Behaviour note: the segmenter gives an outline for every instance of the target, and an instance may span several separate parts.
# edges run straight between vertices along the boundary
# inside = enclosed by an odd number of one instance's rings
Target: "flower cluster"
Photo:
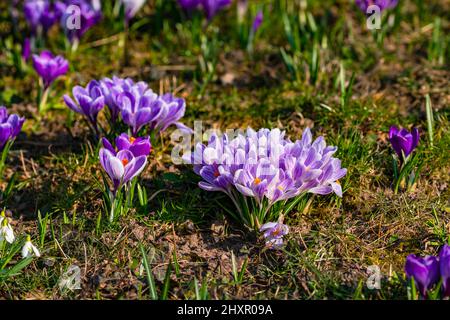
[[[174,124],[182,129],[189,130],[177,121],[184,115],[186,105],[184,99],[174,97],[171,93],[160,96],[152,91],[145,82],[134,82],[131,78],[124,79],[113,77],[112,79],[106,78],[100,81],[92,80],[85,89],[79,86],[73,88],[73,94],[75,101],[67,95],[64,96],[64,100],[67,106],[76,112],[84,115],[97,132],[97,118],[98,114],[105,104],[108,108],[112,125],[116,123],[120,116],[123,122],[130,127],[133,136],[136,138],[140,130],[147,126],[149,130],[157,132],[164,132],[170,125]]]
[[[80,0],[61,0],[53,2],[49,0],[27,0],[24,5],[24,14],[33,35],[39,35],[48,31],[55,24],[60,23],[70,41],[79,40],[88,29],[89,29],[101,19],[101,13],[100,6],[98,1]],[[79,26],[76,25],[72,26],[76,22],[79,17]],[[74,18],[75,14],[79,16]]]
[[[64,11],[65,4],[61,1],[57,1],[54,3],[48,0],[28,0],[24,3],[24,7],[23,7],[25,18],[30,28],[33,35],[41,34],[46,32],[61,19],[61,17]]]
[[[201,7],[203,10],[208,20],[210,20],[221,10],[231,4],[231,0],[178,0],[179,4],[184,10],[191,11]]]
[[[249,128],[244,134],[240,133],[232,140],[226,133],[221,137],[213,134],[209,140],[208,145],[197,144],[193,154],[185,156],[185,160],[193,164],[195,172],[204,179],[198,184],[202,189],[210,191],[222,191],[230,196],[240,211],[239,202],[236,198],[236,190],[244,196],[254,199],[260,208],[265,208],[266,213],[276,201],[291,199],[305,193],[311,193],[324,195],[334,192],[341,197],[342,190],[338,180],[346,174],[346,169],[341,168],[341,161],[333,156],[338,148],[326,145],[324,138],[320,137],[313,141],[309,128],[305,129],[301,140],[292,142],[278,129],[263,129],[256,131]]]
[[[16,240],[13,229],[9,222],[7,217],[5,215],[4,209],[0,214],[0,245],[2,249],[0,251],[0,259],[4,253],[5,247],[4,243],[13,244]],[[33,256],[40,257],[40,253],[38,249],[31,241],[31,237],[27,234],[26,240],[22,248],[22,257],[25,258],[31,257]]]
[[[405,273],[409,279],[413,278],[416,286],[423,297],[427,297],[428,292],[442,279],[442,293],[443,297],[450,297],[450,245],[444,245],[441,250],[438,257],[433,256],[419,257],[413,254],[407,257],[405,267]]]
[[[88,0],[65,0],[61,7],[62,11],[61,18],[61,26],[70,42],[78,42],[81,38],[87,31],[101,20],[102,16],[101,9],[99,3],[92,2]],[[73,15],[79,15],[79,26],[76,25],[72,26],[73,22],[75,22]]]

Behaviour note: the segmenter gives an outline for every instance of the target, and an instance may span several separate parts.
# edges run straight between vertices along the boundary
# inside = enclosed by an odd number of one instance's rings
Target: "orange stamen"
[[[129,139],[129,141],[132,145],[135,141],[137,139],[135,138],[131,136]]]
[[[261,183],[261,179],[257,177],[257,178],[254,179],[254,183],[255,185],[259,185]]]

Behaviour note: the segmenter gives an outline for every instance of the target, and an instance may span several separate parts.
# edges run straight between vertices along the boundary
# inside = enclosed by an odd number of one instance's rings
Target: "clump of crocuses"
[[[1,153],[0,166],[0,179],[1,179],[7,155],[11,147],[22,128],[25,118],[21,117],[16,114],[12,114],[8,115],[7,107],[0,106],[0,149]]]
[[[418,128],[414,128],[410,131],[404,128],[399,128],[395,126],[391,126],[389,133],[389,140],[397,156],[394,156],[394,160],[393,164],[394,168],[394,191],[398,193],[399,187],[408,190],[413,186],[417,179],[419,174],[419,170],[415,172],[415,167],[417,167],[419,160],[417,156],[415,158],[412,154],[419,144],[420,136]]]
[[[33,66],[35,70],[40,77],[40,88],[41,88],[38,99],[39,111],[41,113],[45,111],[46,104],[50,88],[53,82],[59,77],[67,73],[69,68],[68,61],[59,55],[55,56],[49,51],[43,51],[38,55],[33,55]]]
[[[134,138],[125,133],[123,133],[115,139],[116,148],[105,138],[102,139],[103,146],[100,150],[99,155],[100,163],[112,184],[112,189],[105,179],[105,206],[109,214],[109,218],[112,223],[113,219],[119,213],[125,214],[132,204],[135,186],[137,182],[136,178],[144,169],[147,163],[147,158],[151,150],[151,145],[149,137]]]
[[[110,122],[110,128],[112,132],[117,131],[121,124],[119,120],[130,128],[131,135],[136,138],[141,135],[146,134],[154,136],[159,133],[164,132],[169,126],[174,125],[181,129],[190,130],[178,121],[184,116],[186,105],[184,99],[175,97],[169,93],[159,96],[151,90],[145,82],[135,82],[129,78],[124,79],[116,77],[111,78],[105,78],[100,81],[91,80],[86,89],[76,86],[73,90],[74,102],[67,94],[64,98],[65,102],[72,110],[85,116],[88,121],[98,135],[100,131],[107,131],[100,128],[97,119],[98,114],[105,104],[107,106]]]
[[[301,140],[291,142],[280,129],[262,129],[255,131],[249,128],[245,133],[240,132],[234,138],[226,134],[221,135],[213,134],[206,145],[198,143],[193,153],[183,156],[186,162],[193,164],[195,172],[204,179],[199,183],[200,188],[209,191],[220,191],[226,193],[235,204],[237,213],[233,210],[228,211],[236,220],[253,229],[259,229],[264,222],[277,220],[282,214],[286,215],[307,193],[324,195],[334,193],[342,198],[342,189],[338,180],[346,174],[347,170],[341,167],[341,161],[333,156],[338,148],[331,146],[327,146],[323,137],[312,140],[312,135],[309,128],[305,129]]]
[[[421,297],[424,298],[436,299],[440,296],[443,298],[450,297],[450,245],[444,245],[441,250],[438,256],[433,256],[419,257],[413,254],[407,257],[405,267],[405,272],[408,278],[413,281],[411,284],[414,292],[417,288]],[[440,287],[438,284],[441,279],[442,281]]]

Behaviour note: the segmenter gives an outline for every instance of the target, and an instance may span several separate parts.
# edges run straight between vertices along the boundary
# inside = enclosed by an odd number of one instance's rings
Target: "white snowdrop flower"
[[[13,230],[11,226],[8,222],[6,218],[3,216],[1,220],[0,229],[0,243],[6,240],[7,242],[11,244],[14,242],[15,238]]]
[[[22,249],[22,257],[25,258],[33,256],[40,257],[40,253],[36,246],[35,246],[32,244],[30,236],[28,234],[27,239]]]

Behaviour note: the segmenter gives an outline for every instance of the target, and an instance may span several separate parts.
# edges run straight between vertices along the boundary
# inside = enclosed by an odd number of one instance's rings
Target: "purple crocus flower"
[[[125,10],[125,19],[128,21],[132,19],[145,3],[147,1],[145,0],[122,0]]]
[[[0,106],[0,151],[3,149],[7,142],[15,139],[21,131],[25,118],[21,117],[16,114],[12,114],[8,115],[7,107]]]
[[[100,162],[103,168],[112,181],[114,186],[113,193],[114,194],[125,184],[126,184],[142,172],[147,162],[147,156],[143,155],[136,157],[133,154],[130,150],[122,150],[115,154],[105,148],[101,148],[99,154]]]
[[[143,137],[135,138],[123,132],[119,137],[117,137],[115,141],[118,151],[124,150],[128,150],[132,152],[135,157],[138,157],[143,155],[147,156],[150,154],[151,148],[150,137]],[[105,148],[115,155],[118,154],[112,145],[106,138],[102,138],[102,143],[104,148]]]
[[[108,107],[110,112],[112,122],[115,123],[121,111],[121,107],[118,103],[117,98],[122,92],[130,90],[135,84],[132,79],[128,78],[124,79],[115,76],[111,79],[109,78],[105,78],[100,81],[100,85],[103,95],[105,99],[105,103]]]
[[[386,9],[392,8],[396,6],[398,2],[398,0],[355,0],[356,5],[365,13],[367,12],[367,8],[373,5],[375,5],[379,7],[381,12],[382,11]]]
[[[40,55],[33,55],[33,66],[36,71],[43,80],[44,88],[45,89],[49,88],[52,83],[60,76],[66,74],[69,68],[68,61],[61,56],[55,56],[49,51],[42,51]]]
[[[252,28],[252,32],[255,33],[260,27],[263,21],[263,12],[264,11],[260,10],[255,17],[253,21]]]
[[[231,0],[200,0],[201,5],[203,9],[208,20],[212,20],[213,17],[221,10],[227,6],[231,4]]]
[[[186,130],[186,127],[178,122],[184,115],[186,107],[185,99],[175,97],[170,92],[159,97],[158,102],[154,107],[153,115],[154,113],[153,119],[151,123],[151,129],[160,132],[164,132],[170,125],[175,124],[178,128],[182,130]]]
[[[124,122],[131,127],[132,135],[136,136],[141,128],[151,122],[155,116],[155,110],[154,106],[158,103],[158,95],[151,90],[147,89],[147,85],[144,83],[138,83],[126,91],[118,95],[117,102],[121,107],[121,114]]]
[[[93,80],[89,82],[86,88],[79,86],[75,86],[72,91],[75,101],[68,95],[64,95],[64,101],[69,108],[76,112],[81,114],[85,116],[89,122],[93,127],[96,133],[98,134],[97,118],[100,111],[104,106],[104,98],[98,81]]]
[[[27,0],[24,5],[24,14],[28,24],[30,26],[31,30],[34,35],[40,34],[42,32],[47,32],[60,18],[62,14],[63,3],[59,1],[52,3],[48,0]]]
[[[439,281],[439,263],[436,257],[433,256],[419,257],[413,254],[412,254],[407,257],[405,267],[405,272],[408,278],[413,278],[418,289],[422,296],[426,298],[427,291],[435,284]]]
[[[266,241],[266,245],[271,248],[280,248],[283,244],[283,237],[288,234],[289,230],[288,226],[279,222],[268,222],[261,226],[260,231],[261,232],[263,232],[264,237]]]
[[[63,10],[64,14],[62,16],[61,21],[61,25],[65,32],[70,42],[74,43],[79,41],[84,34],[93,26],[101,20],[102,16],[101,10],[95,7],[95,3],[85,0],[65,0],[65,6]],[[74,15],[79,15],[79,16],[74,18]],[[78,18],[79,25],[76,24]],[[73,8],[73,10],[69,9]]]
[[[391,126],[389,133],[389,139],[391,143],[394,150],[402,161],[404,161],[418,145],[420,137],[419,132],[417,128],[413,128],[411,132],[405,129],[400,129],[395,126]]]
[[[200,4],[201,0],[178,0],[179,5],[185,10],[188,11],[192,11],[198,8]]]
[[[439,254],[440,271],[441,279],[442,277],[442,282],[443,296],[446,297],[450,297],[450,246],[446,244],[445,244],[442,248]]]

